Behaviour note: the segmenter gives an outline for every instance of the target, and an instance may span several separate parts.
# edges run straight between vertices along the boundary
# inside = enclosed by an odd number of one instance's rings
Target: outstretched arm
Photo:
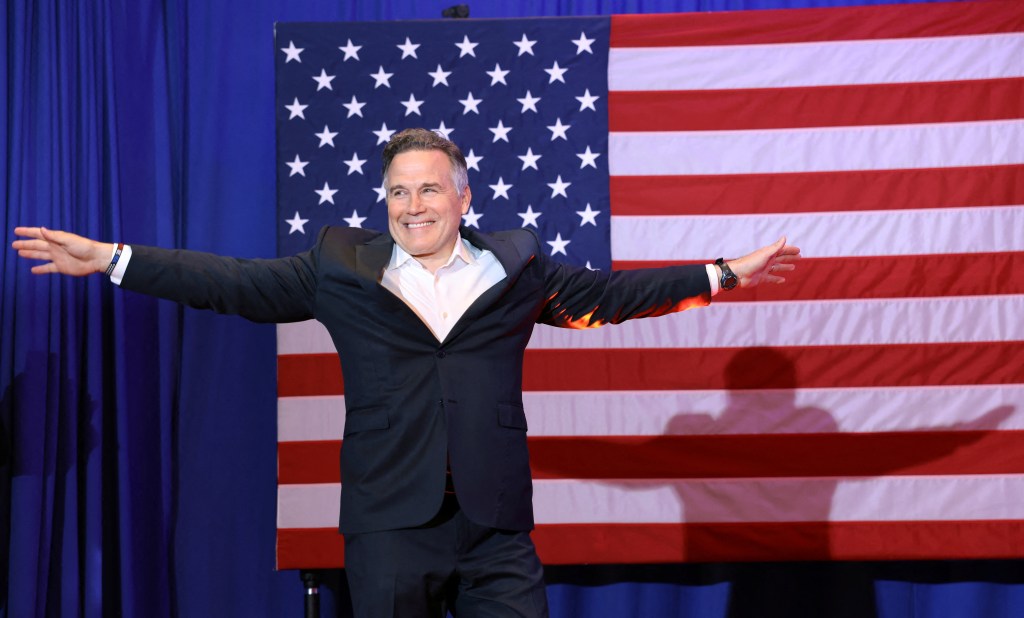
[[[761,248],[743,257],[726,261],[737,277],[739,287],[751,287],[764,283],[783,283],[785,278],[781,273],[786,273],[794,270],[796,261],[800,259],[800,248],[786,244],[786,237],[784,236],[772,244]],[[721,278],[721,269],[716,266],[719,278]]]
[[[38,227],[16,227],[14,231],[15,235],[23,238],[13,242],[12,247],[17,250],[20,257],[47,262],[30,268],[33,274],[50,274],[57,273],[75,276],[83,276],[105,271],[111,260],[115,245],[108,243],[101,243],[75,234]]]

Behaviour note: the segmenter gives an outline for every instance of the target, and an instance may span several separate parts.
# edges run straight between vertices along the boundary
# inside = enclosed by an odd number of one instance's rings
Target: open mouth
[[[407,228],[412,229],[417,229],[421,228],[426,227],[433,224],[433,221],[425,221],[427,222],[411,223],[405,224]]]

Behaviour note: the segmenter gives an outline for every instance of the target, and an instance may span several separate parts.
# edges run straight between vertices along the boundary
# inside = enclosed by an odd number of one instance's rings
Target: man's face
[[[390,233],[399,246],[422,263],[432,272],[447,260],[458,236],[462,215],[468,211],[471,195],[469,187],[459,196],[452,180],[451,164],[446,154],[437,150],[414,150],[395,155],[388,170],[387,201]]]

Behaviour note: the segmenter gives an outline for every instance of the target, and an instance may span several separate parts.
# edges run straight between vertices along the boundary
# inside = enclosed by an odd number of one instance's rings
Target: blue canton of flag
[[[279,255],[290,255],[309,248],[323,225],[342,225],[387,230],[387,211],[380,170],[380,154],[393,133],[412,126],[431,129],[457,143],[467,158],[472,203],[462,225],[488,231],[532,226],[553,257],[580,266],[610,270],[607,81],[609,18],[549,18],[514,20],[458,20],[403,22],[278,24],[275,33],[278,178]]]

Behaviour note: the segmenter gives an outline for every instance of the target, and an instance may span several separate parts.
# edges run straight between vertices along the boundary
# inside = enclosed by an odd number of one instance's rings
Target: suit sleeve
[[[122,288],[173,301],[198,309],[208,309],[219,313],[239,315],[255,322],[293,322],[313,318],[317,285],[317,256],[325,232],[321,231],[317,245],[306,253],[279,259],[240,259],[187,250],[172,250],[132,245],[132,260],[121,283]]]
[[[631,319],[660,316],[711,304],[711,291],[706,268],[702,265],[689,265],[647,269],[605,272],[566,265],[547,258],[538,250],[536,254],[544,267],[547,301],[537,322],[567,328],[593,328],[609,324],[616,324]]]

